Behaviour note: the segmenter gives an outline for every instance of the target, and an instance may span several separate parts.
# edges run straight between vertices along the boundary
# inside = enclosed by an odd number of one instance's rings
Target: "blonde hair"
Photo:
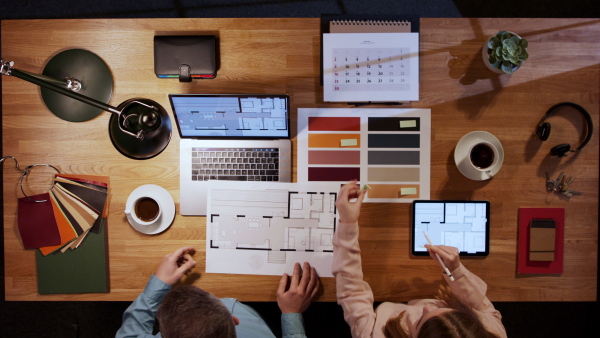
[[[458,338],[461,337],[497,337],[496,335],[486,330],[476,313],[467,305],[458,300],[450,288],[447,284],[440,284],[437,294],[435,298],[443,302],[446,306],[452,310],[429,319],[423,323],[415,338],[438,337]],[[407,311],[403,311],[398,316],[388,319],[383,329],[385,337],[390,338],[407,338],[411,337],[408,331],[402,327],[402,319]]]

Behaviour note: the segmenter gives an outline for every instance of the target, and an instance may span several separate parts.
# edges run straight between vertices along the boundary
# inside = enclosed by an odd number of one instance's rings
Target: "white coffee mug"
[[[157,222],[160,218],[162,210],[161,206],[159,201],[149,196],[141,196],[132,203],[130,208],[125,210],[125,214],[129,215],[136,222],[141,225],[151,225]]]

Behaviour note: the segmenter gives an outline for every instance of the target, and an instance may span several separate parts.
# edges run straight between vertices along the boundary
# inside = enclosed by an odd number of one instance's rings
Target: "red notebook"
[[[519,208],[518,253],[518,263],[517,272],[520,274],[561,274],[563,271],[564,249],[564,225],[565,213],[564,208]],[[555,222],[555,256],[553,261],[529,261],[529,227],[532,219],[553,219]]]

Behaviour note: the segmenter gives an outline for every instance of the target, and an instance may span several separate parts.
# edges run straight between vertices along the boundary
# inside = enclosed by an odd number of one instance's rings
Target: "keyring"
[[[15,162],[15,169],[20,172],[22,173],[20,180],[20,188],[24,196],[31,201],[38,203],[46,202],[48,200],[37,200],[30,197],[25,193],[23,186],[23,182],[25,177],[30,173],[32,168],[40,166],[45,166],[49,167],[53,169],[60,175],[60,171],[55,167],[51,165],[47,164],[38,164],[30,165],[25,168],[25,170],[20,169],[18,162],[16,158],[12,156],[5,156],[0,159],[0,163],[2,163],[5,159],[10,158],[14,160]]]

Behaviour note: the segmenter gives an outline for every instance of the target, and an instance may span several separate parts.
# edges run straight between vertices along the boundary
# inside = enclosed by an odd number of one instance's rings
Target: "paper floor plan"
[[[207,221],[207,272],[245,273],[260,274],[278,274],[288,272],[295,262],[307,261],[313,265],[313,260],[323,260],[323,255],[331,256],[333,251],[332,240],[336,225],[336,215],[335,202],[339,185],[334,185],[328,189],[309,187],[301,187],[293,183],[275,183],[265,188],[265,182],[259,185],[246,185],[262,188],[241,189],[238,182],[235,188],[226,187],[220,184],[210,190]],[[221,271],[211,271],[214,266]],[[330,270],[330,264],[325,269]]]

